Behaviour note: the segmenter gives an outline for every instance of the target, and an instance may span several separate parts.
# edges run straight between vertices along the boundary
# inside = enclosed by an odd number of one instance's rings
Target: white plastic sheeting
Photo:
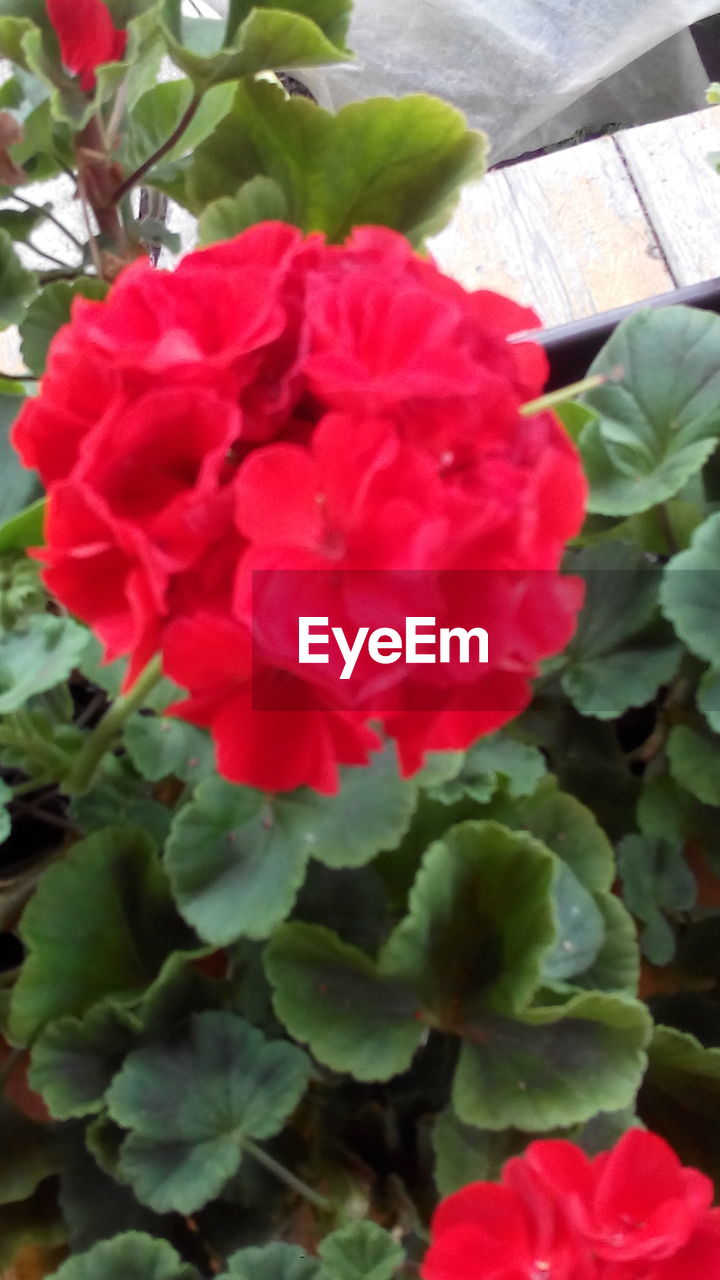
[[[349,101],[377,95],[399,96],[420,91],[443,97],[464,112],[473,126],[485,129],[491,138],[493,162],[571,136],[579,127],[642,123],[702,107],[707,79],[687,28],[689,24],[720,11],[720,0],[355,0],[348,42],[357,57],[354,65],[312,70],[303,77],[324,106],[337,107]],[[225,12],[228,0],[205,0],[217,12]]]

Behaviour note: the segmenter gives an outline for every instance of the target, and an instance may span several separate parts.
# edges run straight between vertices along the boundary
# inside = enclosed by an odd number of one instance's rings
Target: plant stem
[[[616,373],[591,375],[582,380],[537,398],[522,405],[519,411],[522,416],[531,416],[565,403],[588,391],[595,389],[611,381],[619,380],[620,370]]]
[[[73,767],[62,785],[63,791],[71,795],[78,795],[87,790],[103,757],[115,741],[129,716],[143,705],[148,693],[160,679],[162,674],[160,657],[156,656],[147,665],[128,694],[117,698],[105,715],[91,732],[76,759]]]
[[[64,270],[70,270],[69,265],[40,247],[28,236],[26,243],[32,251],[44,259],[54,264]]]
[[[195,93],[191,99],[177,126],[161,146],[144,161],[134,172],[129,175],[113,193],[113,200],[117,203],[138,183],[157,161],[167,154],[180,138],[192,120],[202,101],[202,95]]]
[[[244,1150],[287,1186],[296,1192],[320,1210],[325,1211],[331,1208],[331,1202],[325,1197],[316,1192],[304,1182],[278,1162],[254,1142],[244,1136],[241,1141]]]
[[[666,542],[669,556],[674,556],[679,551],[679,547],[672,524],[667,504],[663,502],[656,506],[655,511],[657,515],[661,530]]]
[[[35,211],[42,215],[44,219],[54,224],[80,251],[84,253],[85,247],[79,239],[51,212],[13,191],[13,193],[7,197],[20,203],[27,208]]]

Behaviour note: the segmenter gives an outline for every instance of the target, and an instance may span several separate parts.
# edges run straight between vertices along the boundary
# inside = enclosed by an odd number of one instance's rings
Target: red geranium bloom
[[[47,0],[48,15],[58,39],[63,63],[68,70],[79,77],[81,90],[91,92],[95,86],[97,68],[104,64],[121,60],[127,46],[127,33],[114,27],[109,10],[101,0]]]
[[[527,1165],[510,1163],[502,1185],[486,1182],[470,1184],[441,1202],[431,1222],[432,1243],[420,1269],[423,1280],[595,1280],[596,1273],[590,1250],[564,1220],[552,1198]]]
[[[714,1194],[710,1180],[696,1169],[684,1168],[668,1144],[656,1135],[636,1128],[626,1132],[613,1149],[590,1160],[575,1144],[562,1141],[532,1142],[526,1154],[527,1162],[563,1206],[565,1214],[601,1258],[614,1262],[658,1261],[673,1256],[688,1243],[706,1215]]]
[[[416,771],[429,748],[459,748],[511,718],[527,703],[539,660],[566,645],[581,601],[577,585],[557,573],[565,543],[582,525],[586,488],[578,455],[554,415],[522,416],[521,405],[542,388],[548,364],[540,347],[508,336],[533,325],[532,314],[490,293],[469,294],[387,228],[360,228],[340,247],[281,223],[265,223],[227,242],[189,254],[172,274],[139,262],[124,271],[103,302],[76,298],[69,322],[53,340],[39,396],[26,404],[12,431],[17,450],[49,487],[45,581],[57,597],[98,632],[109,658],[130,654],[129,684],[154,650],[189,695],[173,712],[211,728],[225,776],[270,790],[308,784],[327,791],[337,785],[337,764],[363,762],[377,741],[372,723],[397,740],[403,772]],[[351,696],[337,652],[327,666],[300,663],[297,616],[334,614],[332,626],[382,629],[446,603],[466,628],[479,594],[496,646],[491,668],[469,681],[467,667],[432,669],[384,664],[365,651]],[[486,579],[452,595],[444,575],[480,570]],[[264,571],[265,590],[252,599],[254,571]]]

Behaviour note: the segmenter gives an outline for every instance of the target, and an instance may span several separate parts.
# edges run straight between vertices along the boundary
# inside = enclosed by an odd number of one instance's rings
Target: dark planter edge
[[[698,284],[678,289],[639,301],[635,303],[552,328],[528,332],[527,336],[540,343],[546,350],[550,363],[550,375],[547,386],[548,391],[568,385],[583,378],[595,357],[619,323],[631,315],[649,308],[655,309],[675,305],[686,305],[720,314],[720,276]]]

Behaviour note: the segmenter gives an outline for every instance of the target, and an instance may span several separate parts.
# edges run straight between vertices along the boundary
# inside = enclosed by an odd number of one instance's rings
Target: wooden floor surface
[[[466,186],[451,224],[430,243],[438,264],[467,288],[493,288],[535,308],[545,326],[560,324],[720,275],[720,177],[706,158],[713,151],[720,152],[720,106],[689,115],[621,132],[489,173],[482,181]]]

